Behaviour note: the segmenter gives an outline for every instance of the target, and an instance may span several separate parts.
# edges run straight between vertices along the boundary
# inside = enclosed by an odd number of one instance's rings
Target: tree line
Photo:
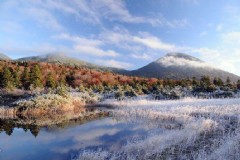
[[[167,88],[172,88],[176,86],[189,87],[193,87],[196,91],[207,92],[212,92],[218,88],[235,90],[240,89],[240,80],[236,83],[232,82],[228,77],[225,81],[220,78],[216,78],[212,79],[208,76],[202,76],[200,80],[194,77],[189,79],[177,80],[166,79],[148,78],[137,77],[121,75],[109,72],[89,69],[76,66],[69,66],[53,64],[45,63],[23,62],[10,62],[0,61],[0,88],[9,89],[15,89],[15,88],[27,90],[32,90],[38,88],[51,88],[53,89],[59,86],[68,86],[74,88],[78,88],[81,90],[86,90],[90,89],[97,92],[109,91],[112,89],[133,90],[139,94],[146,94],[154,90],[169,87]]]

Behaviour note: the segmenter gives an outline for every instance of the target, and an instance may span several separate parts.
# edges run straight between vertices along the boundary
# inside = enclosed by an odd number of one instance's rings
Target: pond
[[[74,125],[71,123],[63,127],[59,126],[55,126],[38,128],[37,126],[14,126],[17,128],[5,127],[5,131],[0,131],[0,159],[9,160],[17,159],[20,160],[36,160],[49,159],[56,160],[77,159],[82,152],[105,149],[104,150],[117,149],[128,142],[129,140],[133,141],[135,139],[143,139],[148,133],[148,128],[141,127],[140,124],[132,123],[127,122],[123,120],[117,120],[112,117],[107,117],[100,119],[95,120],[83,124],[79,124],[75,123]],[[10,121],[8,124],[11,125]]]

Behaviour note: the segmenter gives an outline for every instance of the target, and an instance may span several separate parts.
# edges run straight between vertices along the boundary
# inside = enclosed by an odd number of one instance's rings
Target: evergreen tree
[[[26,65],[24,68],[24,70],[21,76],[21,81],[22,87],[26,90],[28,90],[30,86],[30,80],[28,68]]]
[[[35,65],[31,68],[30,73],[30,79],[31,83],[35,89],[36,88],[38,87],[41,88],[43,87],[42,80],[42,76],[41,71],[38,65]]]
[[[229,77],[227,77],[226,81],[226,85],[229,86],[231,86],[232,85],[231,81]]]
[[[13,72],[14,86],[18,88],[21,86],[20,77],[18,70],[16,70],[14,71]]]
[[[192,77],[192,85],[196,87],[196,86],[200,85],[199,84],[197,80],[196,77]]]
[[[14,82],[12,74],[9,68],[8,67],[4,67],[1,78],[2,78],[1,83],[2,83],[2,87],[5,88],[9,89],[13,87],[14,85],[13,80]]]
[[[200,82],[201,87],[206,88],[211,85],[211,81],[209,76],[202,76]]]
[[[219,86],[223,86],[224,84],[221,78],[218,78],[217,85]]]
[[[215,77],[213,81],[213,84],[217,86],[218,84],[218,79]]]
[[[48,72],[46,83],[46,87],[49,88],[55,88],[56,87],[56,83],[51,72],[49,74]]]

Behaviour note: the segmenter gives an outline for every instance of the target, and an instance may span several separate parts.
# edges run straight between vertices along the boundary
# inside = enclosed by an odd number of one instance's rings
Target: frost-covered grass
[[[87,150],[79,155],[79,159],[240,159],[240,99],[213,99],[209,100],[193,99],[187,99],[171,101],[150,101],[142,99],[138,100],[118,101],[108,101],[102,103],[114,105],[116,107],[112,111],[113,117],[119,120],[123,120],[132,123],[141,124],[142,127],[148,127],[150,132],[155,129],[161,129],[161,132],[157,132],[153,134],[149,134],[146,138],[133,141],[129,139],[128,143],[123,145],[116,150],[114,146],[107,150],[103,149],[91,151]]]
[[[11,103],[11,105],[7,106],[0,106],[0,118],[2,117],[6,118],[8,117],[10,118],[19,114],[26,116],[32,116],[37,117],[43,115],[47,115],[45,114],[51,115],[74,111],[76,110],[80,110],[85,113],[86,109],[86,105],[90,104],[94,104],[99,101],[99,95],[95,94],[90,94],[86,92],[75,92],[71,91],[73,92],[68,92],[67,96],[63,96],[54,93],[38,94],[26,97],[27,98],[22,98]]]

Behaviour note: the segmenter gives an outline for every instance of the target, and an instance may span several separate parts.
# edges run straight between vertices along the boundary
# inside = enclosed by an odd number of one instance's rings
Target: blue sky
[[[216,1],[202,0],[98,0],[73,0],[69,1],[63,0],[1,0],[0,5],[0,51],[6,54],[12,58],[16,58],[28,56],[63,52],[77,58],[97,64],[131,69],[135,69],[144,65],[163,56],[169,52],[183,52],[199,58],[215,66],[233,73],[240,75],[240,0],[220,0]]]

